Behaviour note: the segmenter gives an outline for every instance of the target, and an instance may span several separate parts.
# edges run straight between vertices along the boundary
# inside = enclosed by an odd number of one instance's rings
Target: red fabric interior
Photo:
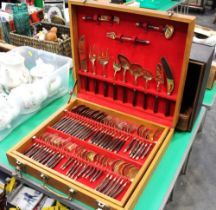
[[[55,151],[65,155],[65,157],[61,160],[59,164],[54,167],[54,169],[62,174],[66,175],[67,172],[70,166],[63,170],[62,171],[61,166],[66,162],[68,157],[74,157],[82,162],[87,163],[91,165],[99,168],[103,170],[103,175],[99,179],[92,183],[88,180],[80,177],[77,181],[85,185],[95,189],[100,182],[105,178],[107,174],[112,174],[116,177],[120,177],[129,181],[126,187],[121,194],[118,195],[117,200],[121,200],[124,195],[127,191],[131,183],[128,177],[122,176],[117,173],[112,171],[109,167],[105,167],[97,162],[91,162],[84,159],[76,155],[76,147],[70,152],[66,151],[66,146],[70,143],[74,143],[85,148],[86,150],[95,152],[100,155],[104,155],[114,160],[114,161],[121,160],[132,164],[138,168],[141,168],[143,164],[148,157],[152,150],[154,146],[153,145],[147,156],[143,159],[137,160],[130,158],[128,153],[123,152],[124,150],[133,139],[139,139],[144,142],[149,142],[149,140],[142,139],[135,134],[129,134],[124,131],[121,131],[103,124],[97,122],[93,120],[76,114],[71,112],[66,112],[65,116],[70,117],[74,119],[79,119],[84,122],[88,122],[96,127],[99,126],[107,129],[107,128],[111,131],[117,131],[119,136],[124,134],[132,137],[129,139],[118,153],[111,152],[98,146],[91,143],[89,141],[91,137],[85,141],[82,141],[63,132],[55,129],[51,127],[47,127],[45,133],[56,134],[56,136],[66,140],[63,145],[59,146],[51,144],[49,141],[46,141],[40,137],[34,140],[32,143],[33,144],[36,142],[40,144],[45,145]],[[158,140],[159,138],[161,136],[158,136]],[[27,148],[26,152],[29,149]]]
[[[187,23],[181,23],[170,20],[165,20],[157,18],[119,12],[87,7],[77,7],[78,21],[78,36],[85,35],[87,46],[87,48],[91,47],[95,44],[96,53],[108,50],[109,54],[109,62],[106,69],[107,75],[106,79],[102,75],[102,65],[97,61],[95,62],[97,76],[92,75],[92,67],[90,61],[88,61],[88,71],[86,74],[81,70],[79,71],[81,86],[78,93],[78,97],[86,99],[98,104],[100,104],[150,120],[158,122],[165,125],[172,126],[173,117],[179,85],[184,54],[187,32]],[[114,101],[112,98],[112,90],[113,76],[114,72],[112,67],[114,60],[116,60],[117,54],[125,55],[129,60],[132,63],[140,64],[143,68],[149,70],[155,78],[156,66],[160,61],[161,56],[165,57],[169,64],[174,78],[175,88],[173,92],[169,97],[166,93],[166,84],[161,86],[162,90],[159,92],[156,91],[156,82],[154,79],[150,81],[148,89],[145,88],[145,81],[142,77],[138,78],[138,85],[134,86],[134,78],[128,70],[126,77],[127,82],[126,84],[122,82],[122,75],[123,69],[117,73],[117,78],[116,83],[118,85],[118,100]],[[147,22],[156,26],[164,26],[167,24],[173,25],[175,31],[173,37],[167,40],[161,32],[152,30],[145,31],[141,28],[135,26],[135,22]],[[149,40],[150,44],[146,46],[129,42],[122,42],[105,37],[107,32],[114,32],[121,35],[132,37],[136,37],[140,39]],[[101,15],[114,15],[120,18],[120,24],[107,22],[102,22],[98,23],[94,21],[86,21],[81,18],[84,16],[92,16],[96,14]],[[126,85],[128,88],[128,103],[122,103],[122,87]],[[109,86],[109,92],[108,97],[103,97],[103,82],[104,80],[108,82]],[[159,106],[158,113],[153,113],[153,109],[154,99],[157,94],[159,97]],[[134,87],[139,91],[137,98],[137,105],[133,108],[132,103],[133,91]],[[93,86],[94,86],[93,77],[99,79],[99,94],[95,95]],[[148,107],[145,111],[142,107],[143,105],[143,92],[148,93]],[[171,107],[170,116],[166,117],[165,115],[166,105],[165,106],[167,100],[171,100]],[[84,81],[85,83],[84,75],[89,76],[90,91],[86,91]]]
[[[57,152],[59,152],[64,155],[64,157],[53,169],[61,173],[62,174],[66,175],[67,172],[71,165],[71,164],[64,170],[61,169],[61,166],[66,162],[69,157],[74,157],[81,162],[86,163],[89,165],[91,165],[100,169],[104,172],[103,173],[95,182],[91,182],[87,179],[80,177],[77,181],[85,185],[94,189],[98,186],[101,181],[105,178],[107,174],[111,174],[118,178],[119,177],[120,177],[126,181],[127,181],[127,184],[124,190],[118,195],[116,199],[119,200],[121,200],[124,195],[127,191],[131,183],[129,179],[126,177],[122,176],[117,173],[113,172],[105,167],[98,165],[100,164],[95,164],[91,162],[85,160],[77,156],[76,155],[72,150],[71,154],[70,152],[67,152],[62,148],[52,145],[49,143],[44,141],[44,140],[37,138],[38,139],[34,139],[33,143],[37,143],[45,146]],[[48,128],[49,132],[57,134],[62,137],[69,137],[61,132],[55,130],[49,129]],[[85,146],[85,144],[83,145],[81,141],[79,140],[77,141],[71,138],[71,142],[76,143],[83,146]],[[86,149],[89,149],[94,150],[90,147],[91,148],[86,147]],[[115,157],[116,160],[119,160],[119,158]],[[136,166],[140,167],[137,163]],[[104,151],[100,151],[104,153],[105,155]],[[101,153],[99,152],[97,151],[97,153]]]

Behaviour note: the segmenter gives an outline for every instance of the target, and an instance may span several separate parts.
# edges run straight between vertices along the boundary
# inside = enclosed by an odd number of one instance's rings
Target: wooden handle
[[[97,79],[94,79],[94,93],[97,94],[98,94],[98,83]]]
[[[127,101],[127,88],[125,87],[123,87],[123,103],[126,103]]]
[[[148,40],[135,39],[135,41],[133,42],[145,45],[149,45],[150,43],[150,41]]]
[[[108,95],[108,83],[106,82],[104,82],[104,97],[107,97]]]
[[[113,100],[117,100],[117,88],[116,84],[113,84]]]
[[[135,88],[133,94],[133,98],[132,105],[135,106],[136,106],[137,100],[137,90]]]
[[[159,99],[158,96],[155,96],[154,104],[153,108],[153,112],[156,113],[158,112]]]
[[[147,109],[147,94],[145,93],[143,93],[144,98],[143,99],[143,109]]]
[[[166,117],[170,116],[170,111],[171,101],[167,100],[166,103],[166,105],[165,116],[168,116]]]
[[[89,91],[89,81],[87,76],[85,76],[85,90],[88,91]]]

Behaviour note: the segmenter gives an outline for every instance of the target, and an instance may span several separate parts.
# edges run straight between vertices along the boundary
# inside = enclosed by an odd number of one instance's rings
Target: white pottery
[[[33,67],[30,71],[30,73],[34,80],[39,79],[46,78],[44,77],[49,77],[55,70],[55,69],[54,65],[50,64],[48,64],[44,63],[42,59],[40,59],[40,58],[36,60],[36,66]]]
[[[6,89],[10,90],[24,83],[30,83],[31,81],[31,76],[27,68],[25,67],[24,63],[24,59],[21,55],[13,53],[1,53],[0,56],[0,84],[4,86]]]
[[[6,129],[10,129],[11,127],[11,123],[20,113],[20,109],[18,105],[17,104],[10,101],[9,100],[7,95],[5,94],[0,94],[0,131]]]
[[[49,97],[51,97],[55,95],[61,91],[59,88],[60,88],[62,84],[62,80],[60,76],[55,76],[57,77],[54,77],[48,80],[47,87]]]
[[[22,114],[26,114],[34,112],[40,109],[41,108],[41,104],[47,99],[48,95],[47,87],[45,83],[41,81],[37,81],[31,84],[23,84],[16,88],[15,88],[10,92],[9,99],[15,101],[20,108]]]

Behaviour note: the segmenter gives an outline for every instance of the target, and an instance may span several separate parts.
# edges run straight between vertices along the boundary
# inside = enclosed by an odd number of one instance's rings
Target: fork
[[[101,51],[98,56],[98,60],[99,62],[102,66],[103,67],[102,74],[105,77],[107,77],[106,70],[106,68],[109,62],[109,56],[108,49],[105,50],[107,51]],[[108,95],[108,84],[105,80],[104,82],[104,97],[107,97]]]
[[[103,69],[102,75],[105,77],[107,76],[106,73],[106,66],[108,65],[109,61],[109,56],[108,49],[105,50],[107,51],[101,51],[98,56],[98,60],[101,65],[102,65]]]
[[[95,46],[94,44],[91,48],[90,46],[89,55],[89,59],[92,65],[93,74],[96,75],[95,66],[96,56],[97,58],[95,51]]]
[[[90,46],[89,53],[89,59],[92,65],[93,76],[94,75],[96,75],[95,64],[96,59],[97,57],[95,51],[95,46],[94,44],[91,48]],[[98,92],[98,83],[96,78],[94,78],[94,93],[97,94]]]

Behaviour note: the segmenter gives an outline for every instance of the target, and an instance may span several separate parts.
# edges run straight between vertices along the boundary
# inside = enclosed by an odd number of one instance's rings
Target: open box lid
[[[118,5],[101,2],[89,1],[85,3],[77,0],[69,1],[69,8],[71,19],[71,27],[74,69],[75,79],[78,78],[77,97],[126,113],[171,127],[175,127],[178,119],[187,70],[195,21],[195,17],[169,13],[129,7],[124,5]],[[114,80],[114,71],[113,66],[115,62],[116,76]],[[123,75],[124,69],[126,73],[125,80]],[[114,96],[114,92],[118,92],[116,98]],[[149,81],[149,71],[152,78]],[[117,71],[120,63],[120,69],[117,73]],[[138,76],[136,83],[135,76]],[[123,57],[127,58],[126,62]]]

